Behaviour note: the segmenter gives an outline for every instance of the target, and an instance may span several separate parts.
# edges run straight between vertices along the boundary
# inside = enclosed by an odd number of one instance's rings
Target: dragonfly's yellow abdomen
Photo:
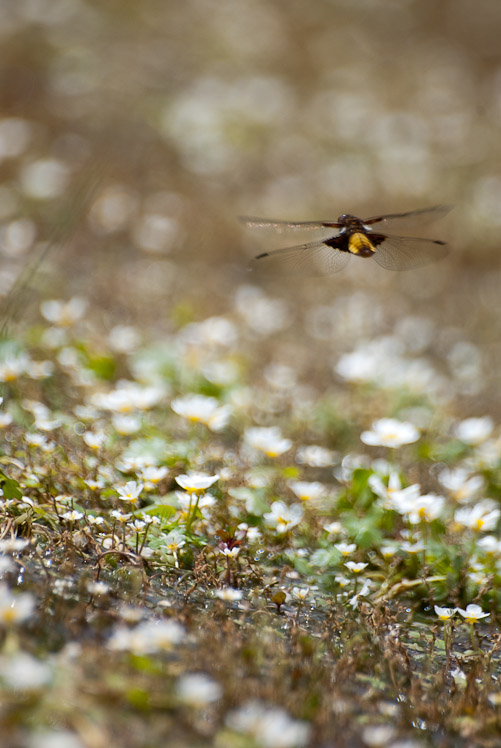
[[[375,251],[375,247],[374,246],[366,234],[360,232],[352,233],[349,239],[348,248],[351,253],[364,257],[369,257],[373,255]]]

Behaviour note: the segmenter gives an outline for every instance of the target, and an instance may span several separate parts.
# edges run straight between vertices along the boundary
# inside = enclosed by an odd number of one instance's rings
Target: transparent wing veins
[[[373,216],[363,220],[364,224],[370,225],[374,223],[384,223],[390,221],[402,219],[417,218],[432,220],[436,220],[442,217],[451,211],[454,206],[448,205],[439,205],[426,208],[401,213],[383,214],[377,216]]]
[[[291,222],[283,220],[277,220],[246,216],[240,216],[239,221],[250,229],[270,229],[277,232],[309,230],[335,229],[340,227],[339,222],[327,221],[319,221]]]
[[[449,250],[445,242],[425,238],[386,236],[383,242],[378,246],[374,255],[374,260],[382,267],[389,270],[403,270],[420,267],[442,259],[447,255]]]
[[[349,259],[351,253],[341,251],[327,245],[323,242],[313,242],[263,253],[254,258],[254,264],[264,267],[275,260],[280,260],[285,272],[292,274],[304,271],[308,275],[320,275],[338,272],[345,266]]]

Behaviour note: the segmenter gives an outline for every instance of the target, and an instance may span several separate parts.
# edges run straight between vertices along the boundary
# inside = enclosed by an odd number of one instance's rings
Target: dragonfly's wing
[[[330,274],[340,271],[346,264],[350,256],[349,252],[340,250],[334,247],[328,246],[322,242],[313,242],[263,253],[257,256],[254,261],[255,267],[270,267],[276,264],[284,272],[288,274],[303,274],[307,276]]]
[[[415,268],[441,260],[448,254],[448,248],[443,241],[420,238],[385,236],[382,242],[377,248],[373,259],[382,267],[389,270],[403,270]]]
[[[442,217],[452,210],[453,206],[445,205],[439,205],[428,208],[400,213],[379,215],[364,219],[363,224],[370,225],[377,223],[386,223],[395,220],[405,219],[407,226],[414,218],[421,224],[436,220]]]
[[[245,216],[240,216],[238,220],[244,225],[252,229],[271,230],[279,233],[291,231],[300,231],[335,229],[340,227],[339,222],[326,221],[291,222],[287,221]]]

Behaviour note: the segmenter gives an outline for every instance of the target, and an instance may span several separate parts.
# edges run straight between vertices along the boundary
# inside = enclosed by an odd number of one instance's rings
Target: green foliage
[[[376,548],[381,545],[383,538],[383,534],[378,527],[378,523],[382,516],[381,510],[378,509],[369,511],[367,515],[360,517],[352,515],[343,515],[343,522],[346,527],[353,542],[357,544],[360,548]]]
[[[468,452],[468,447],[460,441],[452,440],[442,444],[429,445],[425,455],[418,454],[422,459],[425,457],[436,462],[454,463]],[[426,450],[426,444],[424,448]]]
[[[3,495],[5,499],[21,499],[23,494],[22,489],[19,482],[13,479],[8,477],[3,471],[0,471],[0,488],[2,489]]]
[[[156,504],[147,508],[143,510],[143,514],[154,517],[158,517],[164,525],[168,522],[171,517],[176,514],[176,508],[172,505],[164,503],[156,503]]]

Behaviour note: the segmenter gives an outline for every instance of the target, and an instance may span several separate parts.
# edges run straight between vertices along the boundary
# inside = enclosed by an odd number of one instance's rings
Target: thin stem
[[[198,508],[200,498],[200,494],[197,493],[196,497],[196,501],[194,506],[192,509],[191,493],[190,495],[190,499],[189,514],[188,519],[186,525],[186,533],[190,533],[191,526],[195,518]]]
[[[470,638],[473,650],[474,649],[478,649],[479,647],[479,643],[476,636],[475,630],[475,626],[473,622],[470,622]]]

